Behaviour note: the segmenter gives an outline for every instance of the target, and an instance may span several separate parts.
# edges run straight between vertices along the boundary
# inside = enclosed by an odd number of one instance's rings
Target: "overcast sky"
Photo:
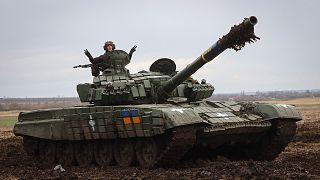
[[[202,1],[175,0],[159,1],[151,0],[119,1],[47,0],[0,0],[0,20],[1,24],[0,33],[0,97],[61,97],[77,96],[75,85],[79,83],[92,82],[90,69],[72,69],[74,65],[90,63],[82,51],[87,48],[94,57],[104,53],[102,46],[106,40],[114,40],[118,49],[129,51],[134,44],[138,46],[137,50],[128,66],[133,74],[143,69],[148,70],[153,61],[162,57],[170,58],[176,61],[178,71],[196,58],[205,50],[230,30],[230,27],[241,22],[244,17],[254,15],[259,19],[255,29],[257,35],[262,39],[254,44],[248,45],[240,51],[227,50],[214,60],[195,73],[194,77],[200,80],[203,78],[214,85],[217,93],[225,93],[247,91],[320,89],[320,62],[319,58],[320,24],[320,1],[314,0],[302,1],[304,0],[262,1],[247,0],[237,1],[216,1],[212,0]]]

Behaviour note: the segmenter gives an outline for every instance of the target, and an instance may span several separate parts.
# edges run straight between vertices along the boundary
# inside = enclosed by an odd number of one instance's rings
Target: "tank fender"
[[[298,121],[302,119],[300,112],[297,109],[294,105],[280,104],[264,104],[260,103],[262,104],[255,104],[254,108],[253,109],[253,113],[254,113],[263,117],[263,118],[270,119],[280,118],[283,119],[292,119]]]
[[[31,136],[44,139],[59,140],[63,140],[65,135],[64,123],[63,119],[47,119],[45,120],[40,120],[17,122],[14,127],[14,134],[16,135]]]
[[[194,112],[192,108],[176,107],[172,107],[168,108],[160,109],[163,111],[165,119],[165,125],[166,129],[175,128],[173,127],[188,125],[192,124],[196,124],[203,123],[203,119],[196,113]]]

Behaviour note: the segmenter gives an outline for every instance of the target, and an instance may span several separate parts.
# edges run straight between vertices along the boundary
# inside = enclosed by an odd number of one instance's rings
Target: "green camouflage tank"
[[[228,48],[239,50],[248,42],[254,42],[257,38],[254,33],[254,26],[257,22],[257,18],[253,16],[245,19],[242,23],[231,28],[230,32],[221,38],[195,60],[179,72],[177,72],[175,62],[167,58],[160,58],[152,64],[149,71],[142,71],[136,74],[132,74],[124,67],[131,61],[127,52],[120,50],[115,50],[108,54],[108,62],[103,62],[99,66],[102,73],[95,76],[92,83],[78,84],[77,89],[81,102],[87,102],[91,105],[78,107],[46,109],[20,113],[18,120],[14,128],[15,135],[23,137],[23,144],[27,153],[38,156],[46,162],[67,165],[74,165],[87,166],[93,163],[103,166],[114,164],[121,166],[129,166],[138,164],[143,167],[164,167],[176,165],[185,155],[196,155],[205,152],[209,154],[218,148],[228,148],[235,151],[233,155],[240,154],[241,159],[272,160],[277,157],[287,145],[295,134],[297,121],[302,120],[299,113],[293,105],[227,101],[222,102],[207,100],[214,91],[214,87],[204,80],[200,82],[191,78],[192,74]]]

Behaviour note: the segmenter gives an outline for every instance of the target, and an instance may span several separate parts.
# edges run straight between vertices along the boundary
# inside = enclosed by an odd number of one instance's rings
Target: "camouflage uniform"
[[[92,57],[90,53],[86,50],[85,53],[88,57],[90,61],[92,64],[91,68],[93,77],[94,76],[98,76],[100,72],[99,73],[99,69],[102,70],[109,68],[111,68],[111,63],[109,60],[108,52],[109,54],[111,51],[108,51],[107,47],[110,45],[112,46],[112,52],[115,48],[116,48],[114,43],[111,41],[107,41],[104,45],[103,47],[105,51],[105,53],[104,54],[99,56],[95,58]],[[129,55],[130,60],[132,56],[132,55],[135,51],[136,50],[136,46],[135,46],[130,50]]]

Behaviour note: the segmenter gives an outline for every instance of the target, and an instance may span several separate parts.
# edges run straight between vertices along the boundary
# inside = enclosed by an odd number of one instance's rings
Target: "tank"
[[[210,154],[220,149],[231,158],[262,160],[273,160],[282,152],[295,134],[297,121],[301,120],[301,116],[293,105],[259,103],[253,102],[217,101],[209,100],[215,88],[204,80],[198,81],[190,77],[198,70],[228,48],[238,51],[247,43],[251,43],[259,39],[254,33],[254,26],[257,22],[257,17],[251,16],[239,24],[232,27],[229,33],[222,37],[196,59],[178,73],[174,61],[168,58],[160,58],[153,63],[148,71],[144,70],[132,75],[125,67],[131,61],[127,52],[120,50],[115,50],[108,54],[108,61],[100,64],[77,66],[98,68],[98,73],[94,73],[93,82],[76,85],[81,102],[87,102],[87,105],[76,107],[37,110],[29,112],[21,112],[14,127],[15,135],[22,136],[24,149],[29,154],[39,157],[45,162],[62,164],[67,166],[72,165],[87,166],[93,163],[103,166],[115,165],[122,166],[129,166],[136,165],[148,168],[175,166],[184,158],[202,154]]]

